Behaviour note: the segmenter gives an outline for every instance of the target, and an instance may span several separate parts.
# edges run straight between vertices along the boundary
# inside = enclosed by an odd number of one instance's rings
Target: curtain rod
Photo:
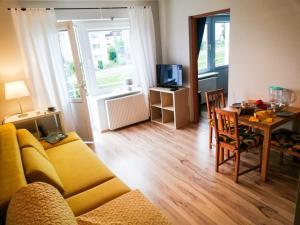
[[[130,7],[101,7],[99,8],[53,8],[55,10],[74,10],[89,9],[126,9]],[[27,8],[19,8],[23,11],[26,11]],[[9,10],[14,9],[12,8],[6,8]],[[51,8],[46,8],[46,10],[50,10]],[[143,7],[146,8],[146,6]],[[15,9],[17,9],[16,7]]]

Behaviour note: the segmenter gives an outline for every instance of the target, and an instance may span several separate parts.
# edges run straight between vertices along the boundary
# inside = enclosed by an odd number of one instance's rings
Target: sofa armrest
[[[67,143],[79,140],[81,140],[81,139],[76,132],[69,132],[68,134],[67,132],[67,137],[60,141],[54,144],[51,144],[44,140],[42,140],[40,141],[44,148],[46,150],[50,148],[56,147],[64,144],[68,144]]]
[[[15,193],[10,202],[7,213],[6,221],[5,225],[23,225],[27,224],[34,225],[42,225],[40,224],[49,225],[56,225],[60,224],[69,225],[77,225],[76,220],[70,208],[64,199],[56,189],[52,186],[48,184],[40,182],[35,182],[24,187]]]
[[[103,205],[80,216],[76,218],[79,225],[102,224],[113,224],[114,222],[117,224],[145,224],[166,225],[170,225],[174,224],[160,211],[160,209],[153,205],[142,193],[136,190],[124,194],[108,202]]]

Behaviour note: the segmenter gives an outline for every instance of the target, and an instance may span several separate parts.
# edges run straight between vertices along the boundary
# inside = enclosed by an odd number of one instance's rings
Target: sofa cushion
[[[78,217],[77,218],[78,225],[105,224],[125,224],[136,225],[140,224],[167,225],[172,225],[171,221],[164,215],[160,211],[159,209],[152,204],[149,200],[145,198],[143,194],[137,190],[125,194],[89,212]]]
[[[117,178],[114,178],[101,184],[95,187],[66,199],[76,217],[77,216],[81,215],[98,207],[104,204],[105,203],[110,201],[130,191],[130,190],[122,181]]]
[[[30,184],[20,189],[13,197],[9,205],[6,220],[6,225],[77,225],[76,220],[70,208],[66,202],[56,189],[50,185],[45,183],[38,182]]]
[[[13,124],[6,124],[4,125],[0,125],[0,217],[3,215],[13,194],[22,187],[27,184],[23,169],[22,161],[20,151],[16,134],[16,130]]]
[[[38,182],[38,181],[47,183],[52,185],[55,187],[62,193],[64,192],[64,188],[62,183],[58,175],[57,174],[55,169],[48,159],[44,157],[35,149],[31,147],[26,147],[24,148],[23,148],[21,153],[26,177],[28,182],[30,183],[34,182]]]
[[[94,152],[82,141],[78,140],[56,147],[47,150],[46,152],[50,160],[54,166],[57,172],[63,183],[64,189],[64,197],[66,198],[79,193],[93,187],[98,185],[114,177],[114,174],[99,160]]]
[[[44,148],[46,150],[50,148],[56,147],[73,141],[80,140],[80,138],[77,134],[76,132],[69,132],[68,134],[67,132],[67,137],[58,142],[54,144],[51,144],[44,140],[41,140],[40,142]]]
[[[20,148],[22,149],[26,147],[30,147],[34,148],[41,154],[45,157],[48,158],[46,153],[42,145],[28,130],[24,129],[20,129],[18,130],[17,131],[17,135]]]

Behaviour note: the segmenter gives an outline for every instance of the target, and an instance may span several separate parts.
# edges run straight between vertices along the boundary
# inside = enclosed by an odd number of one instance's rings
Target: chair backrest
[[[238,148],[239,144],[238,123],[238,116],[237,112],[233,112],[224,110],[222,109],[216,108],[213,113],[213,118],[215,126],[215,130],[217,146],[219,143],[231,145],[233,147]],[[227,139],[231,141],[228,143]]]
[[[226,106],[225,104],[224,89],[217,89],[219,90],[209,91],[205,93],[206,97],[207,111],[208,115],[208,119],[212,119],[212,115],[214,111],[215,108],[225,108]]]

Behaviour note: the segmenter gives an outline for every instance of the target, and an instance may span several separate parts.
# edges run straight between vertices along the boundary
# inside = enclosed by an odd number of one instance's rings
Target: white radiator
[[[139,94],[131,95],[123,97],[107,100],[105,102],[108,121],[108,126],[110,130],[113,130],[149,119],[149,112],[145,102],[144,95],[145,94],[140,93]]]
[[[207,78],[199,80],[198,81],[198,90],[201,91],[201,104],[206,103],[205,94],[205,92],[210,91],[216,90],[217,88],[217,77],[209,77],[211,78]]]

